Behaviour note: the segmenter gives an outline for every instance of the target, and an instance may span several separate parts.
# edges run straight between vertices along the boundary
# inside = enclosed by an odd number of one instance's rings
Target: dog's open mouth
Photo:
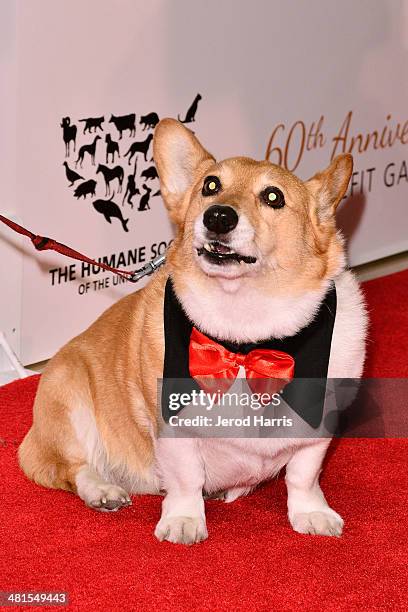
[[[204,256],[209,261],[216,264],[222,264],[232,262],[252,264],[257,261],[255,257],[247,255],[243,255],[233,251],[231,248],[217,241],[212,241],[207,243],[202,247],[198,248],[197,252],[199,256]]]

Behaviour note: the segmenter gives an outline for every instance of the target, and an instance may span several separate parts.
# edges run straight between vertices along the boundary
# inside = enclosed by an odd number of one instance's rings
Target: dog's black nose
[[[208,230],[217,234],[225,234],[234,229],[238,223],[238,216],[235,210],[231,206],[213,205],[205,211],[203,218],[204,225]]]

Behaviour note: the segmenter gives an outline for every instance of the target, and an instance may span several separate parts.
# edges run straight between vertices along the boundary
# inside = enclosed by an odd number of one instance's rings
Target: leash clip
[[[166,257],[165,255],[160,255],[152,260],[146,264],[141,268],[133,272],[132,276],[128,280],[135,283],[137,282],[145,276],[152,274],[158,268],[165,263]]]

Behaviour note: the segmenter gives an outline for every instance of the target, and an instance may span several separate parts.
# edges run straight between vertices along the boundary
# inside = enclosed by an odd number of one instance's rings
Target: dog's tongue
[[[219,243],[213,243],[212,246],[214,252],[222,254],[227,254],[231,252],[231,249],[228,247]]]

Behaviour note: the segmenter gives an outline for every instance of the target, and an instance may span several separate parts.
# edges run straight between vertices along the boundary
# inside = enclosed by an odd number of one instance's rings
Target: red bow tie
[[[248,383],[253,392],[272,394],[284,388],[285,385],[293,379],[295,363],[293,357],[284,352],[266,349],[255,349],[246,355],[229,351],[221,345],[205,336],[194,327],[190,336],[189,356],[189,366],[190,374],[199,384],[204,391],[213,393],[220,391],[225,393],[237,376],[240,365],[244,366]]]

